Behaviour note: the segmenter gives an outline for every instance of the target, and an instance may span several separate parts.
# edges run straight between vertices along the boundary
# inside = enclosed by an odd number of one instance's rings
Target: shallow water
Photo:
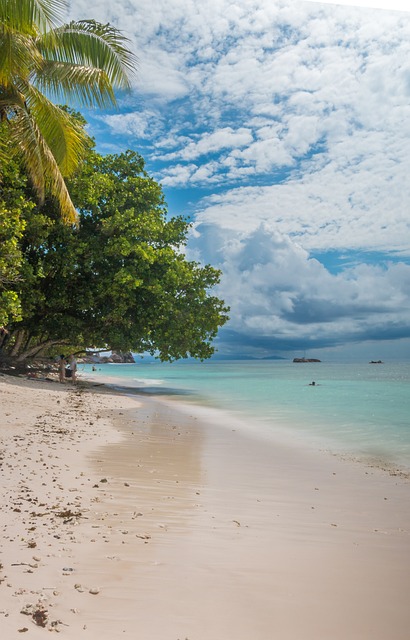
[[[359,457],[381,460],[410,469],[410,363],[363,364],[351,363],[295,363],[287,361],[214,361],[202,363],[187,361],[169,364],[165,363],[112,364],[99,365],[93,376],[109,376],[143,393],[164,394],[177,397],[181,401],[222,409],[265,430],[266,434],[285,429],[289,435],[309,438],[321,447]],[[84,365],[84,372],[91,373],[91,365]],[[315,387],[309,384],[315,380]]]

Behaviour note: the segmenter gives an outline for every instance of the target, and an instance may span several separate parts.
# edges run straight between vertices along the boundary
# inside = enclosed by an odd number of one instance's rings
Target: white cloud
[[[116,114],[101,116],[98,117],[105,122],[111,129],[113,133],[118,135],[135,136],[142,139],[146,139],[152,137],[152,127],[155,123],[155,114],[146,111],[142,113],[135,112],[123,114]]]
[[[239,187],[211,197],[203,204],[197,215],[197,223],[207,223],[226,229],[232,228],[248,232],[264,221],[274,226],[280,233],[293,237],[308,250],[345,249],[392,251],[410,255],[409,230],[409,220],[410,184],[407,177],[410,167],[407,161],[408,147],[407,140],[390,140],[382,133],[370,135],[364,131],[341,140],[325,158],[321,155],[314,161],[307,161],[297,176],[288,179],[287,183],[261,187]]]
[[[234,131],[231,127],[227,127],[208,133],[203,134],[198,141],[191,141],[178,152],[168,155],[167,159],[173,159],[175,156],[185,160],[191,160],[207,154],[226,149],[244,147],[252,142],[252,135],[249,129],[242,127]]]
[[[360,265],[360,252],[353,264],[335,275],[311,257],[315,251],[382,252],[407,259],[410,255],[409,205],[410,201],[410,15],[285,0],[208,0],[206,4],[191,0],[158,0],[146,10],[140,0],[100,1],[92,12],[94,18],[112,22],[130,36],[140,61],[135,95],[124,102],[127,113],[104,116],[110,134],[125,139],[132,149],[151,141],[152,155],[146,159],[154,169],[155,177],[175,196],[179,189],[201,187],[201,198],[188,213],[196,215],[196,228],[189,246],[193,256],[223,268],[221,292],[231,306],[230,330],[250,345],[274,336],[281,341],[332,342],[387,336],[401,337],[410,325],[410,268],[406,263],[383,266]],[[71,0],[72,16],[89,17],[86,0]]]
[[[189,84],[183,72],[183,61],[174,53],[156,48],[151,46],[148,52],[143,52],[140,57],[139,69],[137,81],[135,89],[153,98],[161,103],[168,102],[185,97],[189,94]]]
[[[161,182],[165,186],[174,186],[183,185],[187,183],[195,173],[198,169],[197,165],[193,164],[188,165],[175,165],[167,171]]]
[[[410,308],[410,264],[389,264],[385,267],[366,265],[352,266],[335,276],[304,250],[265,224],[249,233],[234,232],[200,225],[195,230],[192,244],[197,258],[205,248],[206,255],[211,254],[213,263],[221,268],[223,272],[219,293],[231,307],[230,330],[238,335],[242,341],[262,344],[269,338],[277,350],[295,341],[309,345],[338,343],[348,340],[365,340],[384,332],[386,326],[390,326],[392,333],[397,330],[397,337],[409,336]]]
[[[320,0],[321,3],[335,5],[335,4],[347,6],[362,7],[373,9],[395,10],[404,12],[410,10],[408,4],[407,0]],[[309,2],[316,2],[319,0],[305,0]]]

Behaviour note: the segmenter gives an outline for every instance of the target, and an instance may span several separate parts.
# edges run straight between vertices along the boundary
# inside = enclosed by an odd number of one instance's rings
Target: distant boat
[[[293,361],[295,363],[306,363],[321,362],[321,360],[312,358],[308,358],[302,357],[304,358],[294,358]]]
[[[376,361],[372,360],[368,363],[373,364],[382,364],[384,363],[380,360]]]

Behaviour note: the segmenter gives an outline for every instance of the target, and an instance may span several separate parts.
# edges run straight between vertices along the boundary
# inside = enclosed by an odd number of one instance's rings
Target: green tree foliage
[[[27,189],[26,178],[20,173],[18,164],[10,160],[5,169],[5,184],[0,183],[0,326],[6,325],[9,319],[17,320],[21,318],[21,309],[20,300],[15,289],[21,277],[22,255],[20,243],[24,232],[26,216],[30,214],[35,205],[27,197]],[[6,136],[1,136],[0,146],[6,155],[8,148]],[[0,135],[4,130],[5,126],[0,124]]]
[[[101,156],[91,150],[80,171],[68,182],[71,195],[80,215],[79,227],[64,225],[52,202],[46,202],[43,208],[28,211],[25,217],[26,226],[19,245],[22,253],[21,278],[13,289],[20,296],[23,320],[11,322],[9,328],[12,334],[9,344],[14,355],[26,356],[41,353],[53,346],[66,344],[88,347],[92,346],[155,353],[164,361],[187,357],[208,358],[213,352],[212,341],[218,329],[227,319],[227,311],[222,301],[209,294],[221,275],[217,270],[187,260],[183,252],[189,226],[180,216],[168,219],[161,187],[145,173],[142,157],[130,151],[120,155]]]
[[[129,76],[135,68],[135,58],[126,47],[127,41],[114,27],[89,20],[60,24],[60,18],[67,6],[66,0],[0,0],[0,118],[7,121],[15,148],[21,155],[40,203],[44,203],[45,193],[52,195],[58,203],[63,219],[72,222],[77,221],[77,214],[63,178],[72,174],[88,145],[88,140],[83,128],[65,111],[51,101],[75,102],[79,105],[105,107],[115,105],[114,89],[129,89]],[[10,156],[4,156],[0,151],[0,175],[3,170],[1,166],[8,162]]]

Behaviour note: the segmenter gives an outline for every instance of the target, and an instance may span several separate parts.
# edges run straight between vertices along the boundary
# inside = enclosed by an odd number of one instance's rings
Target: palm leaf
[[[41,63],[42,57],[34,43],[33,39],[7,28],[0,24],[0,85],[5,86],[12,84],[16,76],[20,76],[28,78],[30,71]]]
[[[124,46],[128,41],[119,31],[110,25],[102,25],[93,21],[80,21],[70,23],[59,28],[38,38],[36,43],[45,60],[51,60],[57,62],[68,62],[74,65],[87,66],[106,71],[109,82],[115,87],[125,89],[131,88],[128,76],[134,74],[137,64],[136,57]],[[52,35],[56,40],[56,46],[51,46],[49,39]]]
[[[41,151],[44,161],[46,183],[49,191],[59,204],[60,209],[63,221],[73,224],[78,225],[78,214],[75,208],[62,175],[55,161],[55,158],[43,139],[40,137],[39,142],[41,147]]]
[[[25,93],[27,106],[35,121],[42,137],[53,154],[56,162],[63,175],[68,176],[76,169],[89,143],[89,138],[80,125],[65,111],[51,102],[47,97],[33,86],[26,86]]]
[[[70,63],[48,61],[43,63],[41,69],[36,76],[36,84],[40,90],[45,91],[49,94],[58,102],[69,103],[72,99],[87,107],[96,106],[103,108],[116,104],[115,95],[111,84],[104,70],[94,68],[86,66],[74,65]]]
[[[78,214],[72,202],[60,170],[52,153],[34,119],[28,111],[23,109],[17,109],[15,117],[11,123],[11,135],[20,150],[27,171],[40,203],[44,203],[45,191],[49,192],[58,202],[62,217],[65,222],[78,224]]]
[[[45,191],[45,187],[44,170],[42,158],[38,144],[34,121],[30,116],[25,108],[21,107],[16,104],[14,108],[14,116],[10,121],[10,139],[21,152],[22,158],[31,182],[40,203],[44,203]]]
[[[73,98],[86,106],[97,105],[103,107],[115,104],[114,88],[130,89],[129,75],[136,69],[136,58],[126,47],[128,40],[114,27],[91,21],[72,22],[60,27],[54,27],[67,5],[66,0],[0,0],[0,117],[8,120],[12,139],[22,154],[29,175],[40,200],[43,201],[46,189],[58,200],[64,220],[76,222],[77,216],[62,175],[69,175],[76,167],[90,139],[67,113],[53,104],[45,94],[60,97],[67,101]]]
[[[67,0],[1,0],[0,5],[0,22],[17,31],[34,36],[39,32],[43,33],[47,30],[51,28],[59,22],[68,6]]]

